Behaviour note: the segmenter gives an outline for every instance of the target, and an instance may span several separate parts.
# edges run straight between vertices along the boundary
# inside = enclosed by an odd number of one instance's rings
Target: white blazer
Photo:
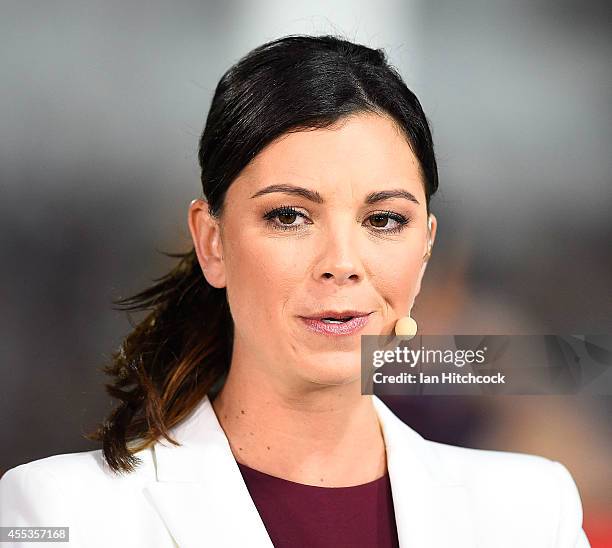
[[[192,414],[171,430],[173,437],[183,445],[177,448],[165,440],[136,454],[143,462],[132,474],[113,476],[103,462],[100,450],[52,456],[18,466],[6,472],[0,481],[0,525],[14,527],[37,526],[69,526],[70,547],[217,548],[269,548],[273,546],[243,479],[209,398],[205,397]],[[572,477],[562,464],[537,456],[515,453],[464,448],[426,440],[404,423],[377,396],[372,396],[384,436],[397,528],[401,547],[480,548],[584,548],[590,545],[582,528],[582,510],[580,497]],[[40,547],[38,543],[9,544],[15,548]]]

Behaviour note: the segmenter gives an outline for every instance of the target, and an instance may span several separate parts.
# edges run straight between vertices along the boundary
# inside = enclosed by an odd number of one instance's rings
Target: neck
[[[317,385],[308,389],[287,389],[272,382],[252,364],[233,362],[224,387],[212,403],[219,422],[226,435],[235,458],[240,463],[265,473],[302,484],[332,487],[358,485],[380,478],[386,471],[385,444],[371,396],[360,395],[359,382],[334,386]]]

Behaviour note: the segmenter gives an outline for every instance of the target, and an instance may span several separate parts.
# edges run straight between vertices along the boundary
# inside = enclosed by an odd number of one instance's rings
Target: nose
[[[363,279],[364,275],[364,271],[357,244],[355,242],[355,235],[350,233],[348,228],[340,233],[336,232],[328,237],[321,251],[318,262],[313,272],[314,277],[316,281],[328,283],[334,283],[340,285],[351,282],[357,282]]]

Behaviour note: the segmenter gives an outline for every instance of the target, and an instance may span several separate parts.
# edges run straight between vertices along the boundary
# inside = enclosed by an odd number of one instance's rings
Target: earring
[[[417,331],[417,324],[415,320],[411,317],[409,312],[409,315],[401,318],[396,322],[395,328],[395,332],[396,336],[403,337],[407,339],[412,339],[416,335]]]

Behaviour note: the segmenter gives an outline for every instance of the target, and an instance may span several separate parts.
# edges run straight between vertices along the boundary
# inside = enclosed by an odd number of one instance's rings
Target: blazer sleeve
[[[64,495],[60,482],[49,472],[33,464],[28,463],[9,470],[0,478],[0,526],[7,527],[69,527],[69,546],[77,545],[74,537],[76,532],[72,526],[69,507],[71,503],[70,498]],[[40,547],[40,542],[20,542],[3,544],[3,546],[18,548],[33,547]]]
[[[556,538],[556,541],[553,546],[560,548],[590,548],[590,544],[582,526],[583,516],[583,511],[580,496],[576,485],[571,475],[565,466],[559,462],[553,461],[554,471],[556,475],[559,489],[559,501],[560,507]]]

